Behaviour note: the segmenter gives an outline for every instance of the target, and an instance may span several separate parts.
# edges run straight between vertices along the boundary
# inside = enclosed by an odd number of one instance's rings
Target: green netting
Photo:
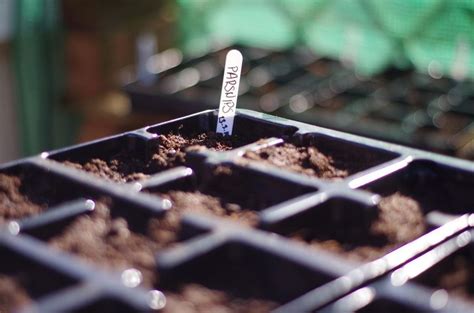
[[[353,64],[358,71],[365,74],[376,73],[392,65],[404,65],[410,62],[421,71],[435,70],[440,73],[461,78],[465,75],[474,77],[473,51],[474,41],[474,0],[468,0],[257,0],[243,0],[239,1],[225,0],[178,0],[182,10],[181,23],[183,34],[183,46],[186,51],[204,50],[217,41],[226,42],[239,42],[262,47],[285,48],[293,44],[306,44],[320,54],[340,58]]]
[[[214,14],[209,17],[209,28],[217,38],[223,38],[232,41],[237,41],[246,44],[251,44],[257,42],[264,47],[288,47],[294,43],[293,25],[288,16],[283,13],[277,6],[269,5],[265,1],[247,0],[242,1],[235,1],[229,2],[224,5]],[[245,6],[242,2],[247,2]]]
[[[382,70],[389,65],[395,56],[399,54],[395,42],[378,28],[376,26],[361,2],[349,0],[332,1],[332,3],[324,8],[314,20],[310,21],[304,29],[304,41],[319,54],[336,57],[352,64],[360,72],[364,74],[372,74]]]
[[[388,1],[372,0],[366,0],[361,2],[372,19],[376,22],[378,27],[389,36],[401,39],[409,38],[415,35],[429,23],[431,19],[437,16],[445,4],[443,0],[392,0]]]
[[[331,1],[329,0],[277,0],[278,4],[283,8],[290,17],[291,21],[297,26],[301,24],[300,22],[307,19],[314,19],[322,9],[325,6]]]
[[[289,17],[276,2],[271,2],[263,0],[220,1],[204,0],[198,1],[180,0],[181,6],[181,16],[183,36],[183,50],[192,53],[198,53],[210,48],[214,43],[230,43],[235,42],[269,48],[281,49],[291,47],[295,42],[296,38],[294,24]]]
[[[406,53],[412,61],[420,70],[425,71],[430,68],[430,65],[436,64],[437,70],[444,74],[461,78],[466,75],[474,78],[474,53],[473,55],[474,41],[473,12],[465,9],[461,7],[447,6],[441,15],[430,24],[420,35],[405,42]]]

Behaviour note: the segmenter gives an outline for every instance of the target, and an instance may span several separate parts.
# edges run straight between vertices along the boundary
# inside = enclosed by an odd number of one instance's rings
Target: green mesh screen
[[[216,44],[239,43],[277,49],[283,49],[298,44],[308,45],[318,54],[334,57],[350,63],[362,74],[374,74],[392,65],[401,67],[411,64],[419,70],[434,75],[446,75],[461,79],[474,76],[474,1],[470,0],[294,0],[179,0],[182,35],[182,45],[186,52],[197,53],[205,51]]]

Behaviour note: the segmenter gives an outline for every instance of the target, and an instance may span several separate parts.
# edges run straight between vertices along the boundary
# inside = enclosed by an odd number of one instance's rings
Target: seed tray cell
[[[108,271],[122,272],[130,268],[134,268],[140,271],[142,278],[142,286],[151,288],[158,276],[155,272],[153,253],[162,248],[177,242],[178,231],[176,225],[173,233],[174,237],[170,233],[173,225],[165,229],[157,229],[163,219],[155,218],[147,219],[147,223],[138,223],[136,219],[126,218],[112,210],[108,211],[104,204],[100,202],[96,204],[95,212],[78,216],[67,223],[60,225],[51,225],[55,231],[49,230],[47,236],[41,231],[36,229],[36,233],[52,247],[75,255],[82,260]],[[25,233],[32,233],[26,229]]]
[[[2,256],[2,267],[0,271],[1,291],[0,311],[5,312],[9,312],[12,308],[23,305],[29,305],[34,301],[48,294],[73,285],[77,283],[76,279],[56,270],[48,264],[43,264],[28,257],[0,242],[0,252]]]
[[[404,284],[403,287],[396,287],[391,284],[389,278],[387,280],[364,287],[338,301],[326,308],[312,311],[315,312],[322,312],[326,313],[333,312],[355,312],[359,313],[394,312],[472,312],[470,306],[455,299],[447,299],[443,290],[429,290],[411,283]]]
[[[238,137],[247,138],[247,144],[262,138],[277,137],[286,137],[291,135],[297,131],[297,127],[278,123],[279,118],[272,118],[262,121],[256,116],[241,114],[237,114],[234,124],[233,134]],[[214,131],[217,121],[217,115],[214,109],[200,113],[191,115],[185,118],[181,118],[171,121],[162,123],[157,126],[153,126],[146,129],[147,133],[157,134],[161,134],[173,131],[178,131],[186,135],[195,134],[201,132],[205,132]]]
[[[174,289],[178,286],[192,282],[198,282],[212,289],[216,288],[237,296],[241,298],[262,299],[270,300],[274,307],[291,299],[307,291],[316,286],[323,285],[348,270],[347,264],[330,255],[320,255],[319,260],[315,262],[307,262],[314,254],[280,237],[270,236],[266,233],[250,229],[246,232],[242,232],[241,228],[234,225],[211,218],[205,218],[199,215],[188,215],[183,222],[188,227],[214,230],[206,235],[190,240],[184,245],[193,245],[191,249],[174,250],[164,251],[158,255],[158,266],[162,274],[162,287]],[[201,271],[202,267],[212,269],[213,275],[208,275],[209,271]],[[323,266],[325,262],[331,262],[332,267]],[[247,310],[254,312],[255,307],[250,306]]]
[[[441,310],[443,312],[470,312],[473,308],[457,297],[445,292],[440,292],[419,284],[416,280],[417,276],[436,267],[436,263],[468,243],[470,239],[469,233],[472,217],[467,215],[447,222],[442,226],[394,251],[381,258],[348,272],[341,278],[315,289],[292,301],[278,308],[275,313],[293,312],[297,311],[306,312],[371,312],[401,310],[401,312],[428,312]],[[338,286],[339,294],[343,294],[342,290],[351,290],[350,285],[362,281],[366,281],[353,291],[331,303],[324,303],[325,299],[318,296],[327,294],[330,289]],[[426,246],[436,247],[427,251]],[[361,279],[364,272],[369,275]],[[387,271],[388,268],[396,269]]]
[[[376,295],[370,305],[383,306],[385,302],[405,305],[399,297],[412,289],[427,290],[417,281],[411,280],[398,289],[381,287],[392,273],[418,257],[437,249],[471,226],[466,213],[471,213],[473,203],[468,193],[474,185],[474,167],[471,163],[241,109],[236,116],[233,138],[210,137],[217,123],[217,111],[207,111],[101,140],[55,151],[4,165],[0,169],[0,208],[10,205],[16,214],[19,206],[11,199],[22,200],[28,208],[41,206],[31,214],[14,216],[3,213],[0,228],[0,242],[32,262],[38,262],[73,280],[34,297],[34,305],[21,308],[25,312],[84,312],[151,311],[160,307],[162,290],[169,302],[162,312],[188,310],[191,302],[196,310],[228,308],[232,311],[270,311],[290,312],[321,309],[363,288],[374,288]],[[87,173],[88,168],[66,165],[64,160],[82,165],[97,158],[112,166],[111,160],[120,155],[123,166],[133,167],[136,162],[152,159],[154,155],[173,157],[180,148],[159,154],[171,134],[196,141],[182,149],[182,160],[155,171],[139,171],[138,180],[116,180]],[[345,174],[330,178],[314,174],[328,165]],[[308,294],[312,295],[310,303],[305,298]]]
[[[49,158],[60,162],[74,168],[79,169],[116,182],[122,183],[145,179],[151,175],[176,166],[183,165],[186,159],[192,159],[194,154],[185,152],[186,148],[197,145],[201,145],[212,150],[224,151],[236,148],[256,141],[262,138],[273,137],[287,137],[297,130],[293,127],[288,127],[281,125],[276,125],[270,121],[263,123],[259,123],[251,117],[237,117],[233,140],[229,140],[215,134],[213,130],[217,121],[216,115],[208,113],[196,115],[174,122],[168,122],[158,126],[106,139],[84,144],[50,153]]]
[[[316,205],[279,223],[270,223],[266,227],[318,251],[325,250],[345,258],[355,263],[365,263],[379,258],[428,232],[430,228],[425,221],[421,213],[408,211],[397,212],[392,202],[401,200],[384,199],[377,205],[371,206],[351,200],[335,197]],[[389,223],[396,220],[397,224]]]
[[[460,248],[450,255],[442,259],[441,251],[436,264],[412,280],[417,283],[417,284],[437,290],[439,289],[443,289],[454,297],[472,304],[473,300],[472,275],[473,247],[470,246]],[[458,237],[457,245],[460,246],[465,243],[461,241],[466,239],[462,236],[471,237],[468,233],[464,233]],[[445,243],[445,249],[448,249],[448,243]],[[454,244],[452,241],[450,244]]]
[[[174,203],[174,211],[196,211],[228,218],[242,223],[255,226],[259,221],[258,212],[263,211],[267,208],[293,199],[302,195],[317,192],[317,187],[300,184],[248,168],[223,163],[217,166],[211,164],[183,178],[162,184],[148,183],[142,191],[149,192]],[[254,177],[251,181],[247,180],[250,176]],[[239,190],[235,190],[235,186],[240,186]],[[275,189],[280,191],[275,195]]]
[[[14,236],[7,234],[2,230],[1,246],[2,258],[2,273],[5,277],[2,281],[1,300],[2,308],[7,312],[72,312],[77,308],[88,305],[99,298],[114,297],[127,304],[128,308],[135,312],[142,312],[150,309],[149,302],[157,297],[140,288],[132,289],[125,287],[121,280],[116,277],[105,275],[101,272],[84,264],[76,262],[74,258],[49,249],[40,242],[26,235]],[[115,312],[121,309],[117,307],[113,310],[103,311],[104,312]]]
[[[437,163],[430,160],[423,160],[419,159],[412,162],[402,169],[366,185],[361,188],[363,188],[384,196],[388,196],[397,192],[410,197],[417,202],[424,213],[428,213],[435,210],[446,214],[459,215],[467,213],[471,213],[474,206],[474,200],[471,195],[474,185],[474,176],[470,170],[466,171],[451,167],[447,165]]]
[[[245,153],[240,163],[251,162],[255,162],[322,179],[334,180],[345,178],[396,158],[397,154],[388,152],[343,140],[315,134],[296,135],[292,140],[278,144],[266,145],[260,149],[257,147]],[[348,150],[354,151],[360,157],[355,159],[346,154]]]
[[[53,209],[65,206],[64,212],[68,207],[78,208],[72,212],[81,213],[81,207],[80,203],[86,203],[85,198],[97,199],[103,193],[117,197],[117,202],[127,205],[131,203],[131,201],[127,195],[134,193],[113,190],[100,182],[83,183],[89,181],[86,177],[70,179],[74,172],[62,169],[55,164],[51,164],[40,159],[32,162],[26,161],[14,165],[0,170],[2,174],[2,178],[7,177],[7,183],[2,189],[2,209],[7,207],[6,211],[1,213],[2,219],[6,221],[27,219],[31,220],[36,217],[40,218],[41,214],[47,214],[52,218],[60,218],[60,215],[56,216],[54,214]],[[160,201],[151,200],[147,197],[143,197],[132,202],[136,203],[152,212],[162,213],[163,205]],[[16,214],[11,218],[4,213],[10,213],[11,207],[17,210]],[[87,210],[87,204],[82,204],[83,211]],[[10,184],[12,178],[14,183]]]
[[[406,264],[402,267],[375,282],[364,287],[326,307],[322,312],[337,312],[341,311],[350,312],[398,312],[402,311],[413,312],[473,312],[472,268],[473,256],[472,230],[463,232],[455,237],[443,243],[434,249]]]

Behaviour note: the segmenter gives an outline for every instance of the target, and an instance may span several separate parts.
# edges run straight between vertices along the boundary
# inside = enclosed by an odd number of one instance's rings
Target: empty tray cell
[[[414,279],[417,283],[437,290],[440,289],[447,291],[449,296],[453,296],[474,305],[474,247],[471,245],[458,250],[430,268]],[[432,260],[436,262],[439,260]]]
[[[380,164],[395,158],[397,154],[331,137],[317,134],[304,135],[302,143],[294,143],[288,142],[254,151],[247,152],[243,157],[248,160],[260,162],[310,176],[326,179],[341,179],[353,174]]]
[[[456,106],[455,105],[452,109],[453,112],[464,115],[471,118],[471,120],[474,116],[474,96],[463,101]]]
[[[35,300],[41,297],[67,287],[71,286],[77,282],[77,281],[58,272],[46,266],[36,262],[9,248],[2,245],[0,247],[0,254],[2,258],[0,269],[0,312],[11,312],[23,306],[31,304]]]
[[[280,304],[286,302],[319,285],[323,284],[331,279],[331,275],[322,272],[318,273],[301,265],[296,264],[281,256],[263,250],[245,243],[230,241],[205,254],[170,269],[163,269],[163,281],[160,287],[165,293],[167,299],[166,312],[269,312]]]
[[[424,213],[437,210],[450,214],[460,214],[473,212],[474,208],[474,197],[471,196],[474,189],[474,175],[473,171],[462,170],[435,162],[418,160],[411,163],[404,168],[398,171],[381,178],[363,187],[379,194],[385,197],[397,194],[410,198],[417,203]]]
[[[414,73],[411,78],[412,82],[418,89],[423,90],[443,93],[447,93],[451,88],[455,87],[457,83],[455,80],[448,78],[444,78],[434,79],[430,76],[424,74],[418,73]]]
[[[210,171],[205,176],[195,175],[167,184],[148,188],[147,191],[171,201],[172,207],[167,214],[179,216],[187,212],[225,217],[243,224],[254,226],[259,222],[258,212],[269,207],[309,192],[317,191],[316,189],[295,184],[288,181],[253,171],[249,169],[230,165],[221,165],[211,169],[204,169],[203,172]]]
[[[381,109],[377,109],[369,113],[368,117],[373,118],[379,120],[386,121],[390,123],[396,123],[401,124],[406,117],[413,113],[413,109],[405,104],[395,103],[391,103]]]
[[[305,244],[312,248],[325,250],[358,262],[366,262],[376,259],[417,238],[427,231],[423,215],[420,209],[411,201],[397,196],[382,200],[377,206],[369,207],[345,198],[333,198],[319,205],[281,222],[277,225],[272,226],[271,230],[282,234],[292,239]],[[407,204],[406,206],[396,206],[400,203]]]

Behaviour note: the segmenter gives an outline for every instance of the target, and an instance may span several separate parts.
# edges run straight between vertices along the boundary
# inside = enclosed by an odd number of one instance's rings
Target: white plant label
[[[234,121],[237,103],[241,71],[243,58],[241,53],[235,49],[228,52],[226,56],[223,81],[219,106],[219,112],[217,122],[216,132],[225,135],[232,135]]]

